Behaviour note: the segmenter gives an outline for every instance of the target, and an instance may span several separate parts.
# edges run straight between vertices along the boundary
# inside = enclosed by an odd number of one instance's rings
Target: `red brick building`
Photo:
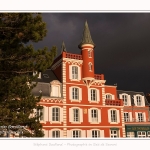
[[[33,90],[33,92],[36,96],[42,93],[42,98],[39,104],[40,105],[44,106],[42,110],[36,110],[37,114],[43,113],[40,119],[43,126],[43,130],[45,134],[45,137],[60,137],[64,138],[79,137],[88,137],[86,138],[95,137],[126,137],[124,114],[124,111],[127,111],[123,104],[123,97],[118,97],[121,93],[116,90],[117,86],[107,85],[103,74],[95,74],[94,67],[94,49],[95,45],[92,40],[89,28],[86,21],[84,28],[83,34],[81,42],[78,47],[81,51],[81,55],[69,53],[66,50],[64,42],[62,45],[62,51],[60,55],[55,59],[51,67],[43,73],[39,73],[38,84]],[[148,115],[146,112],[146,118]]]

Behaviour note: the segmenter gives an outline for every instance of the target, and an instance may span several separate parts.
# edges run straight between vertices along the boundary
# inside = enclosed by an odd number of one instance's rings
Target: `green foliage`
[[[0,16],[0,126],[6,126],[10,125],[15,126],[17,125],[28,126],[30,130],[32,130],[33,134],[27,131],[24,131],[24,136],[31,137],[43,137],[42,126],[39,122],[37,117],[31,118],[29,116],[32,112],[33,108],[36,108],[37,104],[40,100],[41,96],[36,98],[31,92],[33,88],[37,84],[32,84],[33,80],[35,82],[38,76],[33,76],[33,71],[38,71],[42,72],[49,68],[53,61],[56,54],[56,48],[54,45],[50,50],[46,48],[35,50],[33,46],[27,44],[30,42],[36,42],[40,41],[45,37],[47,32],[46,27],[46,23],[42,21],[42,18],[40,14],[22,13],[1,13]]]

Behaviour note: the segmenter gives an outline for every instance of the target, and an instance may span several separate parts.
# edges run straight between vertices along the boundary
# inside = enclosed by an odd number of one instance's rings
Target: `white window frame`
[[[56,123],[56,124],[58,123],[58,124],[61,124],[63,122],[63,108],[58,106],[52,106],[52,107],[49,107],[49,121],[51,124]],[[58,121],[54,121],[57,120],[56,118],[56,116],[53,116],[54,113],[53,112],[54,108],[58,108],[59,109],[58,115],[60,115],[58,116]],[[55,113],[55,114],[57,114]],[[55,118],[55,119],[54,118]],[[54,119],[54,120],[53,120]]]
[[[91,62],[88,63],[89,69],[89,71],[92,71],[93,66]]]
[[[147,131],[147,137],[150,138],[150,131]]]
[[[120,131],[119,130],[111,129],[110,130],[110,138],[119,138],[120,137],[119,133]]]
[[[120,114],[119,110],[115,109],[109,109],[108,112],[108,122],[111,124],[116,124],[120,123]],[[114,110],[116,114],[115,118],[113,118],[113,114],[112,113]]]
[[[83,109],[78,107],[72,107],[70,108],[69,109],[69,122],[71,122],[73,124],[81,124],[83,121]],[[74,112],[77,108],[79,114],[78,115],[78,120],[75,119],[76,117],[74,113]]]
[[[123,95],[124,96],[128,97],[127,98],[127,102],[126,105],[123,106],[131,106],[131,96],[130,95],[126,93],[121,93],[123,94],[119,94],[119,98],[122,99],[124,104],[125,104],[124,101]]]
[[[73,129],[71,130],[67,130],[67,138],[73,138],[73,131],[78,132],[79,132],[80,136],[79,138],[86,138],[86,130],[77,129]],[[78,138],[77,136],[76,138]],[[78,133],[77,132],[77,134],[78,134]]]
[[[92,138],[100,138],[100,130],[93,130],[91,131],[92,133]]]
[[[123,100],[124,106],[128,106],[128,95],[126,94],[122,94],[122,98]]]
[[[139,94],[137,94],[133,96],[134,100],[134,102],[135,106],[140,107],[144,107],[145,105],[145,97]],[[140,96],[141,101],[141,105],[138,104],[137,100]]]
[[[37,117],[39,117],[39,121],[44,121],[44,108],[41,108],[39,109],[38,107],[36,111],[36,115],[37,115]],[[41,115],[41,116],[40,115]],[[40,116],[40,117],[39,116]]]
[[[72,130],[72,138],[81,138],[82,137],[81,133],[82,134],[81,130]]]
[[[127,138],[134,138],[135,137],[135,133],[133,132],[127,132],[126,135]]]
[[[88,119],[90,124],[97,124],[101,123],[101,110],[97,108],[92,108],[88,109]],[[96,118],[95,115],[95,111],[96,113]]]
[[[124,112],[124,121],[127,122],[131,122],[130,117],[130,116],[129,112]]]
[[[92,58],[92,50],[90,50],[92,49],[88,50],[88,57],[91,58]]]
[[[58,107],[53,107],[52,110],[52,121],[55,122],[60,122],[60,108]]]
[[[82,100],[82,88],[75,86],[71,86],[73,87],[69,87],[69,98],[71,102],[81,102]],[[78,92],[77,99],[74,99],[73,94],[74,91],[73,90],[74,88],[78,89]]]
[[[96,129],[90,129],[92,130],[87,130],[87,138],[104,138],[105,137],[104,132],[104,130]],[[93,131],[98,131],[100,133],[99,136],[100,137],[93,137],[92,132]]]
[[[93,88],[88,88],[88,101],[91,103],[99,103],[100,101],[100,93],[99,89]],[[93,99],[93,95],[92,91],[96,91],[95,94],[95,100]]]
[[[145,112],[135,112],[136,118],[136,122],[146,122],[146,116]]]
[[[108,100],[115,100],[115,99],[114,95],[110,93],[106,93],[105,95],[105,99]]]
[[[51,131],[52,133],[52,138],[60,138],[61,137],[61,133],[60,130],[55,130]]]
[[[69,65],[69,79],[72,81],[80,81],[81,79],[81,67],[77,65]],[[74,75],[74,71],[73,68],[77,68],[77,74]]]
[[[49,137],[52,138],[62,138],[63,136],[63,130],[55,128],[50,130],[49,131]],[[55,134],[58,130],[59,133],[59,137],[53,137],[53,133],[55,132]]]
[[[51,85],[51,97],[61,97],[60,86],[61,85]],[[53,93],[57,91],[54,90],[54,87],[57,87],[58,89],[58,96],[57,96]]]
[[[138,131],[137,134],[138,139],[139,138],[146,138],[147,136],[146,135],[146,131]],[[138,134],[141,133],[143,135]],[[145,133],[145,134],[144,135],[144,133]],[[145,137],[143,137],[143,136],[144,136]]]

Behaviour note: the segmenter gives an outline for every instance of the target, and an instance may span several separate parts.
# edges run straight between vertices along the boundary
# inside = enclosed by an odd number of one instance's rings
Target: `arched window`
[[[52,132],[52,138],[59,138],[60,136],[60,131],[59,130],[55,130],[53,131]]]
[[[92,63],[90,61],[89,66],[89,71],[92,71]]]
[[[88,53],[88,57],[91,58],[92,56],[92,50],[89,50]]]

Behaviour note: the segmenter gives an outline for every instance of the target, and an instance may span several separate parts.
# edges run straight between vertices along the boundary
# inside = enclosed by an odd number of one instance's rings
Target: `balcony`
[[[118,106],[123,106],[123,101],[121,100],[112,100],[106,99],[105,101],[105,105],[109,105]]]
[[[125,118],[124,119],[125,123],[132,123],[130,122],[135,123],[139,123],[150,122],[150,119],[148,117],[146,120],[142,119],[138,120],[140,119],[131,118],[133,119]]]
[[[95,74],[94,77],[96,80],[104,80],[104,75],[102,74]]]
[[[75,54],[67,53],[66,54],[66,58],[74,59],[81,60],[82,60],[82,55]]]

